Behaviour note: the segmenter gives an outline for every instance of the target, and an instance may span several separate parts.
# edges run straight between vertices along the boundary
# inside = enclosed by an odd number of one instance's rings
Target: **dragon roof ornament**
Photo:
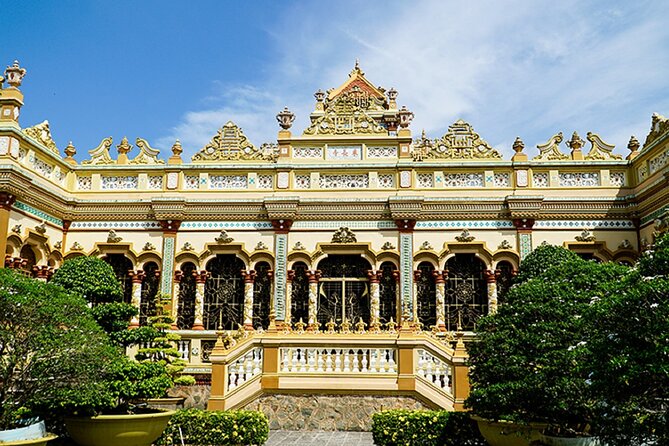
[[[419,139],[415,140],[413,144],[412,156],[414,161],[421,161],[424,159],[448,159],[452,160],[469,159],[501,159],[502,155],[476,133],[470,124],[462,120],[459,120],[450,126],[447,133],[439,139],[431,140],[426,137],[424,131]]]
[[[89,150],[89,152],[91,159],[83,161],[81,165],[106,165],[115,164],[115,160],[112,159],[109,152],[113,142],[112,137],[108,137],[103,139],[99,145],[95,149]]]
[[[650,131],[645,140],[644,145],[645,146],[655,141],[661,136],[669,131],[669,118],[666,117],[657,113],[653,113],[652,118]]]
[[[272,144],[264,144],[259,148],[253,145],[244,134],[241,128],[236,125],[232,121],[228,121],[225,125],[220,128],[208,144],[192,157],[193,162],[241,161],[265,161],[276,162],[278,155],[278,148]]]
[[[562,142],[564,138],[562,132],[559,132],[551,137],[545,144],[536,145],[540,152],[533,160],[542,161],[569,160],[569,156],[560,150],[559,146]]]
[[[140,153],[136,157],[130,161],[130,164],[164,164],[164,161],[157,158],[160,150],[152,148],[146,140],[138,137],[136,140],[136,146],[140,149]]]
[[[46,120],[41,123],[34,126],[23,129],[22,132],[27,136],[42,144],[52,152],[58,154],[59,152],[55,142],[52,138],[50,131],[49,122]]]
[[[592,132],[588,132],[586,138],[592,145],[590,150],[585,157],[585,160],[622,160],[622,155],[611,153],[616,146],[604,142],[599,135]]]

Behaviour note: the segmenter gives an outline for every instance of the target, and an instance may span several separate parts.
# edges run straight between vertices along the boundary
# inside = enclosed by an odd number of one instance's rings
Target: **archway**
[[[147,262],[143,268],[145,275],[144,279],[142,283],[139,320],[141,326],[146,325],[148,317],[155,316],[156,312],[155,311],[156,298],[160,285],[160,274],[158,265],[154,262]]]
[[[436,286],[433,275],[435,268],[432,263],[425,261],[419,264],[414,278],[416,285],[416,300],[417,308],[415,309],[418,322],[425,328],[429,328],[436,325]]]
[[[447,330],[474,330],[477,319],[488,312],[488,299],[487,286],[484,276],[486,264],[474,254],[456,254],[447,261],[448,277],[445,290],[445,321]]]
[[[132,303],[132,278],[128,272],[133,269],[132,261],[122,254],[109,254],[102,259],[111,266],[122,288],[123,298],[123,302],[128,303]]]
[[[271,267],[268,262],[257,262],[255,266],[256,275],[254,283],[253,308],[253,327],[260,327],[265,330],[269,327],[270,306],[271,288],[272,282],[270,274]]]
[[[379,285],[380,297],[379,317],[381,323],[388,323],[391,318],[396,322],[398,321],[397,304],[397,281],[396,277],[397,273],[397,266],[392,262],[387,261],[382,263],[380,269],[381,273]]]
[[[25,263],[21,268],[24,273],[29,276],[32,276],[32,270],[33,266],[35,266],[37,262],[37,258],[33,247],[26,243],[21,249],[19,254]]]
[[[219,254],[209,261],[205,269],[212,275],[205,281],[203,324],[206,330],[216,330],[220,324],[225,330],[233,330],[243,323],[244,284],[241,272],[246,268],[243,261],[233,254]]]
[[[308,320],[309,316],[308,312],[309,298],[309,285],[307,272],[308,268],[304,262],[296,262],[292,267],[293,275],[291,297],[291,319],[290,323],[296,323],[302,320],[305,324]]]
[[[322,274],[319,285],[317,322],[322,325],[332,320],[339,325],[346,320],[353,324],[361,320],[368,325],[370,321],[370,310],[369,287],[367,275],[367,271],[371,269],[370,263],[359,255],[330,255],[317,264]]]
[[[195,320],[195,306],[196,284],[195,274],[196,268],[195,264],[191,262],[187,262],[182,264],[180,269],[181,273],[181,277],[179,283],[178,306],[177,317],[177,326],[179,330],[191,329]]]

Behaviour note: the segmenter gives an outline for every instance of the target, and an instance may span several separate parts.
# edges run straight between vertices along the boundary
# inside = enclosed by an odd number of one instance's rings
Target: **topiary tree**
[[[121,286],[111,266],[98,257],[92,257],[81,256],[65,261],[63,264],[54,274],[50,282],[64,288],[76,292],[93,305],[111,302],[117,302],[122,299],[123,295]]]
[[[669,235],[664,235],[656,240],[653,252],[645,253],[638,262],[635,270],[621,279],[617,287],[590,308],[584,315],[584,322],[590,327],[586,341],[582,346],[584,372],[589,376],[589,392],[593,400],[594,429],[607,445],[616,446],[639,444],[669,444],[669,359],[669,269]]]
[[[482,318],[477,326],[477,340],[469,346],[470,377],[472,389],[466,404],[476,414],[489,419],[523,422],[547,422],[566,431],[583,430],[590,417],[591,402],[586,391],[588,376],[587,371],[579,369],[580,353],[578,347],[585,339],[588,328],[581,317],[593,302],[605,295],[628,269],[618,264],[600,264],[583,260],[561,248],[541,247],[525,262],[524,281],[511,288],[506,297],[506,304],[501,306],[496,314]],[[543,264],[555,265],[542,272],[539,266]]]
[[[44,283],[22,276],[9,269],[0,269],[0,429],[12,428],[27,413],[40,413],[48,417],[65,412],[82,403],[97,409],[113,404],[114,396],[104,382],[105,376],[121,356],[116,348],[110,346],[106,335],[95,322],[84,299],[77,295],[68,293],[59,286]]]
[[[571,251],[562,247],[546,244],[542,244],[534,250],[522,260],[519,266],[519,270],[514,282],[519,283],[541,276],[550,268],[569,261],[575,261],[581,258],[578,255]]]

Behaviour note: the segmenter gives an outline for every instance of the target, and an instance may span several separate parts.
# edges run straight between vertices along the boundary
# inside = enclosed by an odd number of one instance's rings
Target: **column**
[[[273,296],[273,311],[275,319],[282,325],[285,321],[290,325],[290,317],[286,317],[286,312],[290,313],[289,304],[286,303],[287,297],[287,256],[288,234],[292,225],[292,220],[284,219],[271,220],[275,232],[274,245],[274,255],[275,259]]]
[[[520,257],[522,261],[533,249],[532,236],[532,228],[536,220],[532,219],[523,218],[513,219],[513,223],[516,228],[517,232],[519,251]]]
[[[295,270],[287,270],[286,280],[285,299],[285,308],[284,323],[290,327],[292,323],[292,288],[293,280],[295,276]]]
[[[177,330],[178,328],[177,322],[179,313],[179,298],[181,290],[180,288],[183,277],[183,272],[179,270],[174,272],[174,281],[173,279],[174,286],[174,297],[172,301],[171,316],[173,320],[170,328],[173,330]]]
[[[418,296],[418,284],[422,277],[422,271],[418,270],[413,270],[413,280],[411,310],[411,320],[415,326],[418,326],[420,321],[417,314],[418,310],[418,306],[417,302]]]
[[[436,322],[437,328],[441,331],[446,331],[445,320],[445,286],[446,278],[448,275],[448,270],[440,271],[436,270],[432,272],[435,281],[436,289]]]
[[[196,280],[195,312],[194,323],[192,329],[195,330],[204,330],[203,320],[204,306],[204,300],[205,286],[206,280],[209,276],[209,272],[205,271],[194,272]]]
[[[244,296],[243,319],[243,325],[246,330],[253,330],[253,308],[254,286],[255,279],[257,274],[255,270],[243,270],[242,274],[244,281]]]
[[[177,306],[178,294],[174,292],[173,287],[174,261],[176,241],[177,232],[181,224],[181,220],[160,220],[159,222],[163,231],[162,262],[161,268],[162,274],[161,286],[160,293],[169,295],[172,309]],[[173,310],[173,313],[176,319],[176,314]]]
[[[128,273],[131,278],[132,282],[132,295],[131,304],[138,312],[138,314],[132,317],[129,328],[135,328],[139,327],[139,313],[141,305],[141,293],[142,283],[145,277],[145,272],[141,270],[130,270]]]
[[[380,271],[369,270],[366,272],[369,280],[370,288],[370,331],[376,331],[380,330],[380,319],[379,315],[380,311],[380,280],[382,272]]]
[[[398,227],[399,235],[400,267],[400,293],[402,305],[402,320],[400,323],[403,329],[409,329],[410,323],[415,321],[415,285],[412,280],[413,262],[413,230],[417,220],[411,219],[399,219],[394,221]]]
[[[308,329],[311,331],[318,331],[317,313],[318,311],[317,304],[318,300],[318,284],[321,277],[321,271],[317,270],[311,270],[307,272],[309,287],[309,296],[308,311],[309,315],[308,322]]]
[[[402,318],[402,314],[403,314],[401,297],[400,278],[400,273],[397,269],[392,272],[392,276],[395,281],[396,286],[395,287],[395,294],[396,310],[395,321],[401,324]]]
[[[15,201],[15,196],[6,192],[0,192],[0,253],[4,258],[7,246],[7,240],[9,229],[9,221],[11,208]]]
[[[489,313],[492,314],[496,313],[498,304],[497,297],[497,292],[496,275],[495,271],[491,270],[486,270],[484,273],[487,285],[488,301],[488,305]]]

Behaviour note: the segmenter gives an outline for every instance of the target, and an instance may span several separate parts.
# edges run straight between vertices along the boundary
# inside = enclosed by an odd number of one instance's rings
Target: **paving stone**
[[[334,431],[330,432],[318,431],[292,431],[278,430],[276,431],[271,431],[265,446],[374,446],[371,432],[348,432]]]

